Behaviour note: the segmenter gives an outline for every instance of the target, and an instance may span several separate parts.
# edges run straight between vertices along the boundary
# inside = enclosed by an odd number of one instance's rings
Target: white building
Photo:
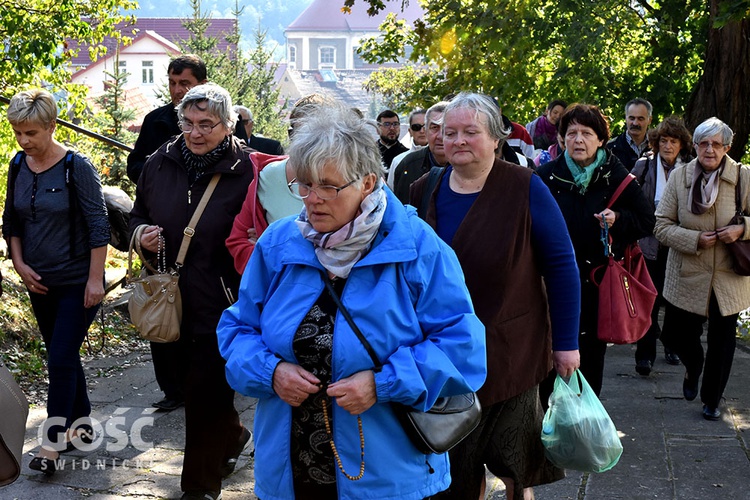
[[[120,70],[129,73],[124,89],[138,88],[153,109],[160,104],[159,93],[163,93],[167,82],[167,68],[171,59],[180,52],[179,47],[154,31],[147,30],[137,35],[131,44],[120,48],[118,53],[110,53],[84,68],[77,71],[72,75],[72,82],[85,85],[89,88],[89,95],[95,97],[102,94],[105,89],[105,82],[112,80],[106,73],[114,73],[117,62]]]

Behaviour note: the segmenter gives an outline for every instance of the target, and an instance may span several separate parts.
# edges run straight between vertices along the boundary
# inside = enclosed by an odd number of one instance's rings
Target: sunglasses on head
[[[413,131],[417,132],[423,129],[426,126],[423,124],[415,123],[410,125],[410,129]]]

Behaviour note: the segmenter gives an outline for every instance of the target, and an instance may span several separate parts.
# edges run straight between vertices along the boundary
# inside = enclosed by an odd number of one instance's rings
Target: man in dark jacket
[[[179,127],[175,108],[182,100],[189,89],[207,81],[207,73],[205,63],[197,56],[189,54],[178,57],[171,61],[168,67],[168,77],[171,102],[150,112],[144,119],[134,150],[127,158],[127,174],[136,185],[146,161],[158,148],[172,137],[182,133]],[[181,352],[174,343],[158,343],[150,342],[155,375],[159,387],[164,394],[164,398],[151,405],[162,411],[170,411],[184,405],[183,375],[184,359]]]
[[[133,183],[137,183],[146,160],[152,154],[164,143],[173,136],[181,133],[179,128],[175,110],[175,106],[180,103],[186,92],[191,88],[203,83],[207,82],[207,72],[205,63],[196,55],[188,54],[173,59],[168,66],[168,79],[171,102],[148,113],[145,117],[133,150],[129,155],[127,161],[127,175]]]
[[[254,122],[252,113],[247,107],[238,105],[234,107],[239,117],[239,121],[235,135],[240,138],[244,139],[249,146],[259,152],[274,155],[283,155],[284,151],[279,141],[255,135],[253,135]],[[239,129],[242,124],[243,130]]]
[[[442,137],[442,117],[447,101],[441,101],[428,109],[425,116],[425,121],[427,132],[427,147],[407,154],[392,172],[389,172],[388,183],[400,201],[406,204],[409,200],[410,185],[435,166],[445,167],[448,163],[443,146]]]
[[[390,169],[391,164],[394,158],[400,154],[409,150],[399,140],[401,130],[400,127],[400,120],[397,114],[393,111],[388,109],[381,112],[376,118],[378,127],[379,139],[377,143],[380,151],[383,166],[386,172]]]
[[[648,145],[647,134],[649,126],[652,120],[652,112],[653,108],[650,102],[641,98],[635,98],[627,103],[625,107],[626,121],[626,130],[607,144],[607,148],[615,154],[628,171],[632,170],[637,160],[650,149]]]

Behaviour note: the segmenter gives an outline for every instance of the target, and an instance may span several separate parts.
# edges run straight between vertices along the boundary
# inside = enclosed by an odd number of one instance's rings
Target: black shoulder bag
[[[454,396],[438,398],[433,407],[427,413],[399,403],[391,403],[392,408],[407,435],[416,448],[421,452],[426,454],[433,453],[440,454],[448,451],[464,439],[478,426],[481,416],[481,408],[477,395],[473,392]],[[322,271],[323,278],[327,289],[338,308],[367,351],[375,366],[375,372],[380,371],[382,365],[370,344],[356,325],[349,312],[344,306],[334,288],[326,271]]]

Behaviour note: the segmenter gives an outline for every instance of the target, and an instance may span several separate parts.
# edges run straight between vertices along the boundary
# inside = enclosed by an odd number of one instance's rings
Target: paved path
[[[682,366],[667,366],[661,354],[650,377],[641,377],[634,372],[633,346],[614,346],[608,351],[602,400],[621,434],[624,452],[619,464],[611,471],[601,474],[585,474],[570,472],[564,481],[536,488],[536,499],[543,500],[680,499],[750,499],[750,350],[743,346],[737,349],[732,375],[726,392],[720,422],[709,422],[702,419],[700,401],[687,402],[681,397]],[[86,364],[94,417],[103,423],[105,437],[89,452],[77,451],[66,455],[66,468],[49,478],[27,468],[37,444],[38,426],[45,416],[44,408],[32,409],[28,423],[22,477],[15,483],[0,490],[0,499],[40,500],[89,498],[93,500],[179,498],[179,477],[182,459],[184,413],[182,409],[167,413],[154,413],[149,404],[159,398],[148,355],[142,352],[115,359],[94,360]],[[253,499],[253,460],[249,455],[250,445],[242,455],[236,472],[225,481],[223,491],[225,500]],[[253,399],[237,396],[236,403],[244,424],[252,426]],[[492,478],[488,499],[504,498],[501,484]]]

